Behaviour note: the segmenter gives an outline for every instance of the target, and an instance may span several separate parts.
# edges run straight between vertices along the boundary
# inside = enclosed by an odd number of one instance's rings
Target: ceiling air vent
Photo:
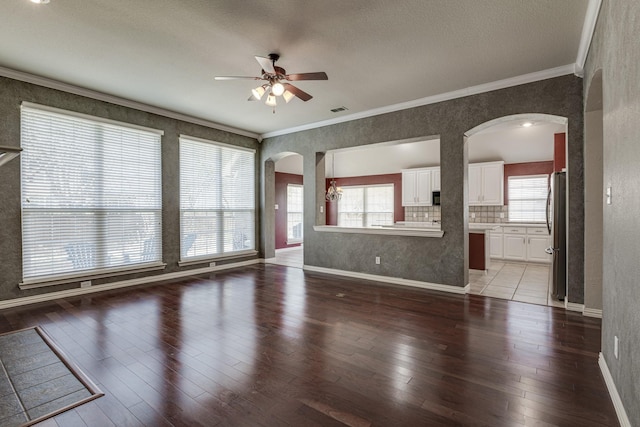
[[[343,106],[342,106],[330,110],[331,112],[336,113],[348,110],[349,109]]]

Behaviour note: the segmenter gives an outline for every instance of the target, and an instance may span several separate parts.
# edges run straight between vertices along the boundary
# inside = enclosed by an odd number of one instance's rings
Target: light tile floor
[[[549,295],[550,264],[507,262],[491,260],[490,267],[487,272],[475,270],[470,270],[469,276],[470,286],[470,293],[497,298],[551,306],[563,306],[562,302],[554,301]]]

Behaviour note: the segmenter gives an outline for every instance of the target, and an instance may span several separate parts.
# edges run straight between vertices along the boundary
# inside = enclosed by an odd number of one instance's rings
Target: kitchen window
[[[342,187],[343,195],[341,199],[338,203],[338,226],[347,227],[366,227],[374,225],[392,225],[394,220],[394,188],[393,184],[385,184],[381,185],[353,186]]]
[[[301,243],[303,240],[303,185],[289,184],[287,186],[287,244],[292,244]]]
[[[255,251],[255,150],[232,146],[187,136],[180,136],[180,261],[191,261]]]
[[[546,211],[549,180],[549,176],[545,174],[541,175],[519,176],[508,176],[508,203],[509,221],[522,222],[546,222]]]
[[[162,266],[161,131],[25,102],[21,108],[21,144],[23,151],[21,158],[23,285],[67,280],[155,266]]]

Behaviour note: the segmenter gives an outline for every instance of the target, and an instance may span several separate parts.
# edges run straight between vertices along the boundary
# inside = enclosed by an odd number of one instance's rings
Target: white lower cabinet
[[[544,251],[550,244],[550,239],[546,227],[504,226],[502,235],[501,233],[502,242],[498,243],[498,234],[494,236],[492,232],[490,243],[491,258],[519,261],[544,262],[550,264],[552,257]]]
[[[515,234],[504,234],[503,242],[504,250],[504,259],[513,260],[526,261],[526,239],[525,235]]]
[[[503,238],[502,229],[499,227],[498,229],[490,231],[490,237],[489,235],[490,243],[490,257],[493,258],[501,259],[504,257],[503,244]]]

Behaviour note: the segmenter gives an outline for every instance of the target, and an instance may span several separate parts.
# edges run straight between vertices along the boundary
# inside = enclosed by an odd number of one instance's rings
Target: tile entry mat
[[[104,395],[89,378],[84,375],[65,355],[54,343],[40,327],[34,327],[0,335],[0,425],[8,427],[29,426]]]

